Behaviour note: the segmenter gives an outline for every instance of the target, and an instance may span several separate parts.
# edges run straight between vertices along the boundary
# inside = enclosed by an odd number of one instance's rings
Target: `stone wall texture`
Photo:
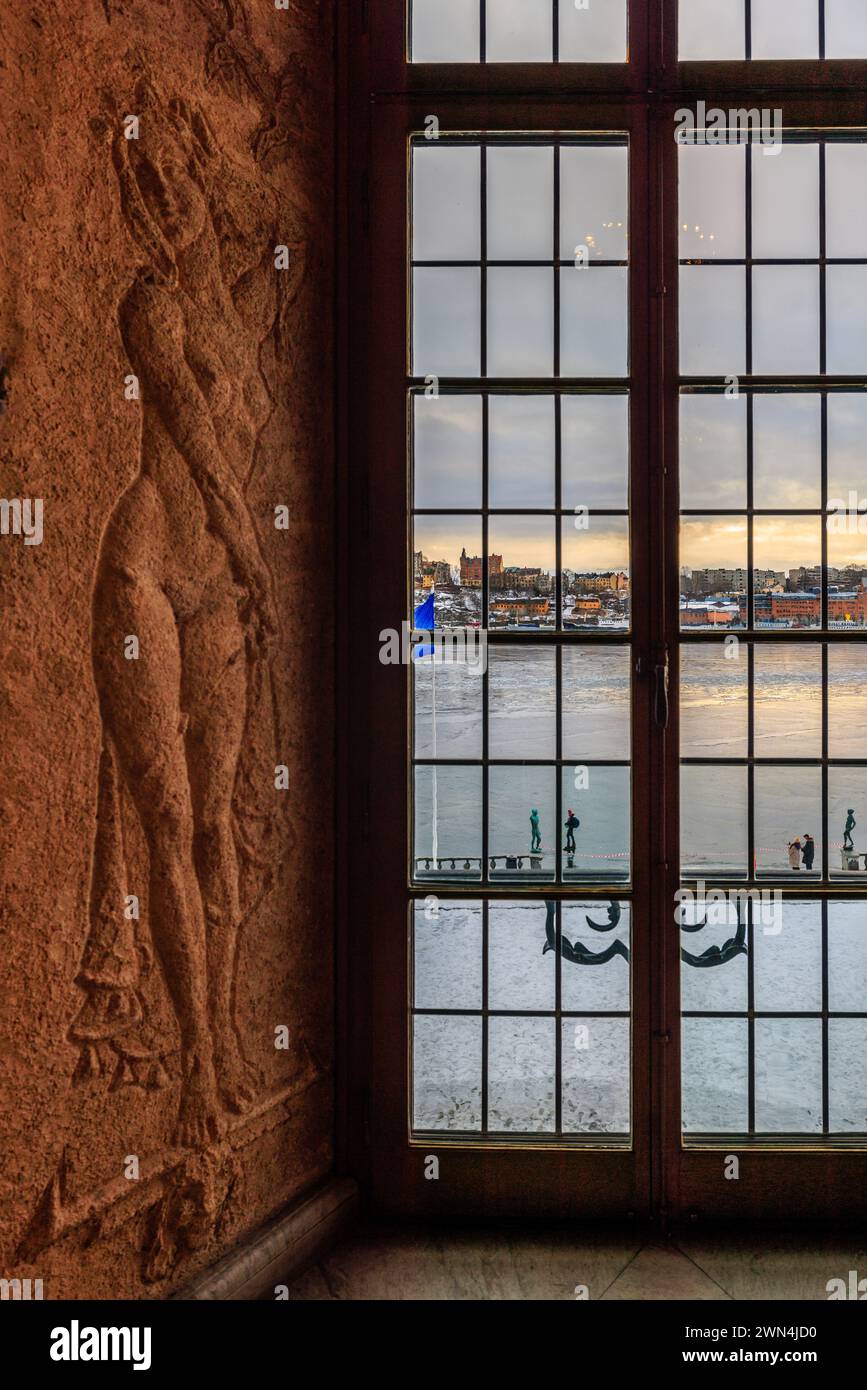
[[[332,6],[319,0],[10,0],[0,27],[0,338],[6,408],[0,416],[0,967],[0,1265],[6,1277],[42,1278],[45,1297],[165,1298],[328,1171],[332,1162],[333,869]]]

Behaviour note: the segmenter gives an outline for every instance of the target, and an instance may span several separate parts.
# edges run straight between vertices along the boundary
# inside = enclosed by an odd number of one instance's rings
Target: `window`
[[[624,63],[627,59],[627,0],[411,0],[410,42],[411,60],[418,63],[543,63],[560,62],[583,63]]]
[[[860,0],[679,0],[679,59],[684,60],[767,59],[826,59],[867,57],[867,11]]]
[[[781,1211],[811,1210],[862,1190],[867,1111],[856,1058],[866,1019],[867,841],[865,454],[867,258],[860,18],[836,3],[770,4],[437,4],[416,3],[383,62],[371,133],[371,233],[368,598],[380,630],[400,616],[415,630],[404,673],[379,668],[370,694],[370,858],[378,873],[369,913],[373,935],[373,1139],[401,1210],[418,1208],[417,1157],[449,1149],[450,1187],[436,1196],[456,1211],[533,1200],[557,1212],[760,1211],[769,1192]],[[750,1191],[720,1182],[721,1155],[750,1147]],[[566,31],[590,15],[611,47],[571,48]]]

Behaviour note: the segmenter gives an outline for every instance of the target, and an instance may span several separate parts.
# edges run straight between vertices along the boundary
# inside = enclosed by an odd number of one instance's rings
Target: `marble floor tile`
[[[590,1298],[600,1298],[641,1247],[642,1236],[633,1230],[583,1231],[540,1227],[534,1230],[505,1228],[385,1226],[361,1227],[313,1269],[290,1285],[289,1299],[402,1300],[496,1301],[575,1300],[577,1286],[586,1287]]]
[[[859,1279],[867,1279],[867,1237],[862,1233],[849,1239],[841,1235],[812,1234],[808,1228],[791,1233],[767,1231],[757,1235],[754,1230],[741,1232],[729,1228],[724,1231],[691,1233],[677,1237],[677,1245],[735,1300],[826,1300],[829,1296],[827,1281],[841,1278],[848,1282],[850,1271],[856,1271]]]
[[[679,1250],[665,1244],[655,1244],[644,1247],[604,1293],[604,1300],[665,1301],[679,1300],[700,1301],[725,1301],[728,1294]]]

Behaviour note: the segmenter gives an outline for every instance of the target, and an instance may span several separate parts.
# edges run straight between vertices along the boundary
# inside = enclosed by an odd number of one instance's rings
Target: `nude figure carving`
[[[278,235],[265,191],[239,228],[230,191],[244,175],[225,161],[204,118],[179,100],[166,101],[142,78],[129,109],[140,116],[139,139],[115,135],[111,151],[124,215],[141,263],[118,306],[119,333],[142,395],[139,471],[113,508],[103,535],[93,594],[92,661],[103,728],[90,903],[90,930],[77,982],[86,995],[68,1036],[81,1048],[75,1079],[80,1082],[115,1067],[115,1084],[164,1085],[168,1079],[160,1052],[137,1042],[144,1009],[139,983],[151,949],[159,963],[180,1034],[180,1096],[174,1143],[196,1149],[222,1137],[228,1112],[241,1113],[254,1101],[259,1080],[243,1054],[234,1013],[239,934],[245,911],[240,860],[269,869],[245,833],[242,803],[250,801],[243,757],[250,755],[251,710],[271,706],[270,655],[278,627],[272,581],[244,493],[256,465],[258,441],[275,407],[262,364],[266,343],[278,338],[301,273],[300,265],[281,275],[274,270],[273,247]],[[123,910],[136,887],[127,880],[120,801],[126,795],[135,808],[149,857],[147,931]],[[137,635],[140,658],[127,660],[123,638]],[[274,807],[250,813],[269,823]]]

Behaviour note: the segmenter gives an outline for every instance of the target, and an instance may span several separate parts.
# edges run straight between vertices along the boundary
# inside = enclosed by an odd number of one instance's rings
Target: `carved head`
[[[165,103],[145,77],[137,84],[130,112],[138,117],[137,138],[128,138],[126,129],[118,132],[113,143],[113,160],[120,184],[123,208],[133,236],[160,278],[170,283],[177,283],[176,254],[191,244],[200,234],[208,218],[207,183],[216,145],[204,118],[177,98]]]
[[[196,239],[203,227],[207,216],[207,206],[202,192],[187,170],[178,152],[166,147],[152,152],[137,148],[130,151],[130,162],[140,195],[148,213],[169,244],[177,251],[183,249]]]

